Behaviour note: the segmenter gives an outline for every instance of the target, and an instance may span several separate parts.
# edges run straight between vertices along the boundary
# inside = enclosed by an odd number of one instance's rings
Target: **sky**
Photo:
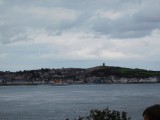
[[[108,66],[118,66],[132,68],[140,68],[150,70],[160,70],[160,0],[0,0],[0,71],[11,71],[28,70],[44,68],[63,68],[61,67],[87,68],[102,65],[103,62]]]

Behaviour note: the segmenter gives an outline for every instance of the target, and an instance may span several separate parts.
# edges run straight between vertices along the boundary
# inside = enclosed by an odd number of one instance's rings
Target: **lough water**
[[[119,110],[123,110],[129,113],[127,114],[132,117],[132,120],[143,120],[142,115],[143,110],[148,106],[155,104],[160,103],[160,84],[112,84],[108,85],[81,85],[59,86],[51,86],[47,85],[33,86],[0,86],[0,120],[65,120],[66,117],[71,119],[80,115],[86,115],[90,109],[98,108],[101,109],[108,107],[112,109]]]

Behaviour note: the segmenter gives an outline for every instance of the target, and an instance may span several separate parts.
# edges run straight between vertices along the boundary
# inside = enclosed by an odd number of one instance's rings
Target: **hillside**
[[[44,69],[44,68],[37,70],[31,70],[25,71],[27,70],[22,71],[12,72],[7,71],[5,72],[0,72],[0,85],[19,85],[24,84],[28,85],[33,84],[49,84],[56,81],[57,82],[64,82],[70,84],[75,84],[94,83],[128,83],[155,82],[160,82],[160,71],[151,71],[140,69],[134,69],[121,67],[107,66],[97,66],[95,67],[86,69],[78,68],[71,68],[51,69]]]
[[[98,66],[96,67],[87,69],[87,71],[91,74],[89,75],[93,75],[98,77],[102,77],[115,76],[120,77],[135,78],[146,78],[151,77],[160,76],[160,71],[155,71],[140,69],[137,68],[135,69],[121,67],[107,66]]]

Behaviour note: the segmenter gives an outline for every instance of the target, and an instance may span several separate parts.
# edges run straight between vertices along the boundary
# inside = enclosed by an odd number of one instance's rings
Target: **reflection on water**
[[[98,108],[102,109],[108,106],[112,109],[121,110],[127,111],[133,120],[142,120],[142,113],[145,108],[149,106],[160,102],[160,84],[111,84],[109,85],[82,85],[60,86],[51,86],[47,85],[37,86],[0,86],[0,119],[5,120],[65,120],[65,118],[72,118],[76,116],[88,114],[86,113],[91,109]]]

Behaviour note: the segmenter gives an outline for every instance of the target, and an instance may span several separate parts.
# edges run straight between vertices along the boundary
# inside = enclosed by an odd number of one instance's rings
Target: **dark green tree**
[[[131,120],[131,118],[127,116],[127,113],[126,112],[122,112],[114,110],[110,110],[108,107],[107,109],[101,110],[94,109],[96,110],[91,110],[88,116],[79,116],[79,118],[75,118],[74,120]],[[68,118],[65,120],[70,120]]]

